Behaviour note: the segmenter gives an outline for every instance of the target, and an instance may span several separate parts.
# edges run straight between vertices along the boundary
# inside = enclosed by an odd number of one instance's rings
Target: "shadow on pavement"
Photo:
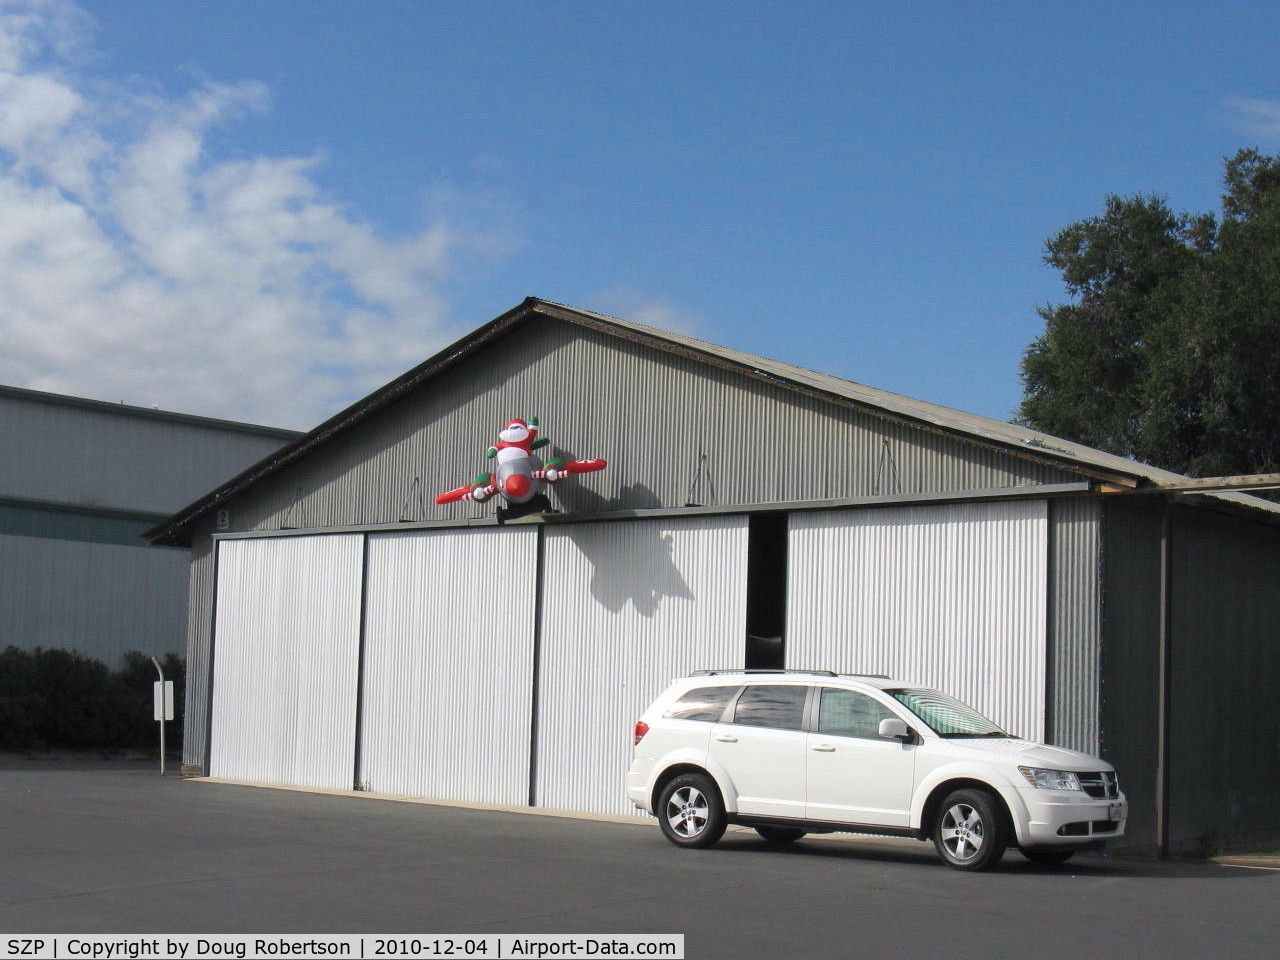
[[[1124,858],[1089,852],[1079,854],[1065,864],[1050,866],[1033,864],[1021,856],[1015,848],[1010,848],[996,867],[984,872],[989,875],[1003,874],[1089,877],[1140,878],[1170,880],[1202,880],[1212,878],[1260,879],[1267,874],[1267,870],[1245,869],[1218,862],[1182,859],[1152,860]],[[803,839],[789,845],[770,844],[749,834],[729,833],[712,849],[736,855],[746,854],[907,864],[918,864],[923,868],[945,870],[931,843],[906,840],[888,841],[820,836]]]

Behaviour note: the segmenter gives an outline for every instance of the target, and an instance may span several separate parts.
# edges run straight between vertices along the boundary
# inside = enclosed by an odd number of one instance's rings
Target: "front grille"
[[[1077,774],[1082,788],[1089,796],[1100,799],[1116,799],[1119,794],[1117,777],[1114,772],[1107,771],[1092,773],[1081,773]]]

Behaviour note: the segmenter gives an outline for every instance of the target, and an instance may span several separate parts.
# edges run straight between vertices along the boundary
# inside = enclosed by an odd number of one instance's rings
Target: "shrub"
[[[159,738],[152,717],[152,685],[157,676],[148,656],[133,650],[125,655],[123,668],[112,672],[102,662],[73,651],[37,648],[29,652],[9,645],[0,655],[0,749],[18,751],[57,749],[115,750],[153,748]],[[175,680],[175,718],[182,718],[185,666],[182,659],[170,653],[162,663],[167,679]],[[174,721],[166,731],[167,746],[181,747],[182,724]]]

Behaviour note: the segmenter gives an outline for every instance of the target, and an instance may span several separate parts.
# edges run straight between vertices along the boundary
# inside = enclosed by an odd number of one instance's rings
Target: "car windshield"
[[[935,690],[922,688],[905,688],[886,691],[918,717],[931,729],[943,738],[1013,738],[1010,734],[1001,730],[991,721],[964,703],[948,695]]]

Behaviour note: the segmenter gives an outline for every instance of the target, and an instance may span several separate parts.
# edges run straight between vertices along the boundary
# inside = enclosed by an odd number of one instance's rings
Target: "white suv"
[[[1080,850],[1123,835],[1128,808],[1112,766],[1084,753],[1022,740],[1002,731],[975,710],[944,693],[875,676],[840,675],[823,671],[731,671],[701,671],[673,683],[636,722],[634,759],[627,777],[628,794],[636,806],[655,815],[668,840],[685,848],[714,845],[730,823],[754,827],[767,842],[790,843],[810,832],[840,831],[932,839],[943,861],[960,870],[981,870],[996,864],[1011,843],[1034,863],[1061,863]]]

